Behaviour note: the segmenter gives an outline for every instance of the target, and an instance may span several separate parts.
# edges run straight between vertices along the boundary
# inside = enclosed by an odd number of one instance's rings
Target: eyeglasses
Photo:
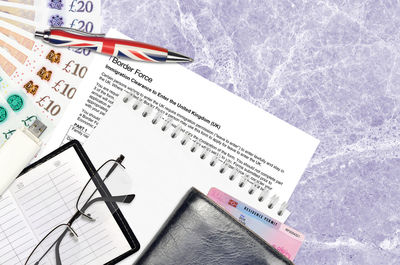
[[[62,265],[62,257],[64,257],[65,264],[76,264],[79,260],[79,256],[72,253],[79,253],[80,248],[90,248],[90,240],[78,241],[79,236],[85,237],[85,234],[81,235],[72,227],[76,225],[78,219],[85,219],[85,221],[78,229],[89,233],[100,222],[107,222],[118,209],[117,203],[131,203],[135,196],[134,194],[126,194],[123,192],[130,188],[131,179],[126,173],[122,162],[124,158],[122,155],[115,160],[112,159],[105,162],[89,180],[83,188],[76,201],[75,207],[76,211],[67,223],[60,224],[55,227],[43,237],[35,247],[26,260],[25,265],[30,264],[40,265],[46,264],[49,259],[53,264]],[[126,195],[113,196],[113,194],[122,194]],[[48,255],[53,252],[56,255]]]

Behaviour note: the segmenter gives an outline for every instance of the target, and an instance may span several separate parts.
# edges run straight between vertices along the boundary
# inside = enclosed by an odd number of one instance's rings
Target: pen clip
[[[76,29],[64,27],[51,27],[50,30],[61,30],[70,33],[82,36],[95,37],[105,37],[105,34],[97,34],[84,32]]]

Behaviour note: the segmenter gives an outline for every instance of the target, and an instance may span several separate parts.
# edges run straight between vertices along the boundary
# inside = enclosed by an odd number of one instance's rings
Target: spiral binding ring
[[[173,126],[171,118],[164,119],[162,111],[157,111],[151,120],[152,125],[157,125],[160,121],[164,121],[160,129],[165,132],[171,127],[175,128],[170,135],[175,140],[182,132],[184,136],[180,139],[180,144],[185,147],[191,140],[193,142],[189,150],[193,153],[197,152],[197,150],[201,148],[202,150],[199,157],[203,160],[207,159],[211,152],[208,147],[202,147],[198,141],[191,139],[190,135],[182,130],[182,125]],[[239,174],[240,178],[238,185],[241,188],[245,187],[250,178],[249,174],[242,174],[236,167],[232,167],[228,177],[229,181],[234,181]],[[277,204],[279,200],[279,196],[275,194],[269,199],[267,205],[269,209],[273,209]],[[258,201],[262,202],[269,197],[270,191],[268,188],[264,188],[258,196]],[[220,160],[219,154],[214,154],[210,160],[209,165],[214,168]],[[224,161],[219,168],[219,173],[224,174],[230,167],[227,161]],[[146,118],[148,116],[154,111],[154,108],[147,105],[141,115]],[[138,110],[144,103],[138,98],[132,105],[132,110]],[[283,215],[287,207],[287,202],[283,202],[280,206],[277,212],[279,216]],[[248,190],[249,195],[253,195],[257,189],[257,183],[255,180]],[[133,97],[129,95],[123,98],[123,103],[128,103]]]
[[[288,203],[286,201],[282,203],[278,211],[278,215],[281,216],[282,216],[287,207]]]
[[[247,182],[248,178],[248,177],[247,173],[246,175],[242,175],[241,179],[238,184],[238,186],[242,188],[243,187],[244,187]]]
[[[197,141],[195,141],[190,149],[190,150],[192,153],[196,152],[199,147],[199,143],[198,145]]]
[[[134,110],[137,110],[142,104],[143,103],[139,100],[135,100],[137,101],[132,105],[132,109]]]
[[[154,116],[152,120],[152,124],[156,125],[161,118],[162,120],[162,113],[158,111],[155,116]]]
[[[279,199],[280,198],[276,195],[273,195],[271,199],[270,200],[269,205],[268,203],[268,208],[270,209],[274,208],[274,207],[278,201]]]
[[[209,154],[209,150],[205,148],[201,154],[200,153],[200,158],[204,160],[208,155]]]
[[[170,118],[168,118],[164,123],[161,128],[162,131],[164,131],[168,130],[171,125],[171,123],[172,119]]]
[[[123,98],[123,102],[126,103],[131,99],[131,96],[129,95],[127,95]]]
[[[249,189],[248,192],[250,195],[254,193],[257,185],[257,183],[255,180]]]
[[[226,161],[224,161],[219,170],[219,173],[223,174],[226,170],[226,169],[228,166]]]
[[[147,117],[150,113],[151,115],[151,113],[153,110],[153,108],[149,106],[147,106],[145,110],[142,112],[142,116],[145,117]]]
[[[219,160],[218,158],[220,157],[218,155],[214,155],[212,159],[210,161],[209,165],[212,167],[214,167],[217,163]]]
[[[187,144],[190,138],[190,137],[186,132],[185,135],[180,142],[183,146]]]
[[[260,202],[264,201],[265,198],[269,196],[268,195],[270,191],[269,189],[265,188],[261,193],[258,198],[258,199]]]
[[[238,173],[238,170],[235,168],[233,168],[229,176],[229,180],[233,181],[236,177]]]

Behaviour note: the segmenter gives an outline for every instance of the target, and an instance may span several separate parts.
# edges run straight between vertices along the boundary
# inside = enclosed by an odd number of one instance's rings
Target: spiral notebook
[[[286,205],[293,191],[318,144],[318,140],[272,115],[267,113],[226,90],[179,65],[166,65],[144,64],[112,57],[95,59],[97,69],[90,77],[91,83],[87,83],[85,87],[95,87],[78,119],[83,124],[71,130],[81,134],[89,131],[90,120],[84,117],[98,118],[96,107],[101,112],[106,105],[114,104],[103,118],[96,120],[99,124],[92,132],[84,146],[93,162],[99,164],[109,156],[124,154],[130,175],[134,178],[135,201],[127,209],[124,205],[120,206],[143,248],[147,245],[184,195],[192,186],[205,193],[215,187],[278,220],[283,223],[289,215]],[[113,102],[107,95],[117,86],[122,95]],[[132,264],[133,259],[128,259],[125,264]],[[96,95],[103,95],[100,100]],[[67,134],[68,139],[74,134]]]

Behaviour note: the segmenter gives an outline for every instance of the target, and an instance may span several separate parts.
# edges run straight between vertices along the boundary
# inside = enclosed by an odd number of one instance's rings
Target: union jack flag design
[[[70,33],[63,30],[52,29],[50,37],[48,38],[48,42],[57,46],[65,46],[89,49],[102,53],[114,56],[125,57],[138,61],[157,62],[165,62],[169,51],[160,47],[138,42],[126,40],[109,38],[94,36],[87,36]]]

